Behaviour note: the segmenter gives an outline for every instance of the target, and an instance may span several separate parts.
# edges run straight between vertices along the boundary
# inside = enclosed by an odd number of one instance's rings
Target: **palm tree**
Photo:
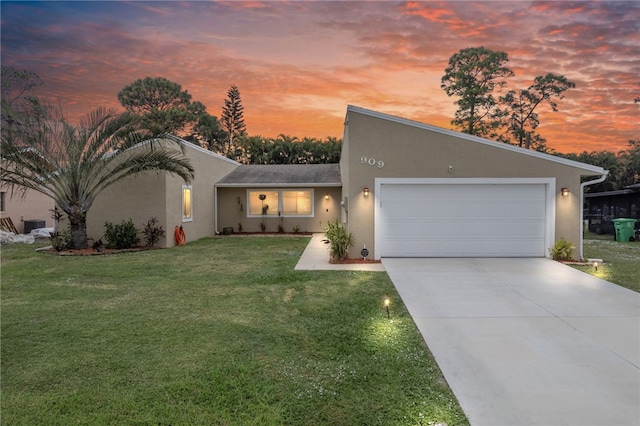
[[[147,139],[148,133],[139,128],[139,118],[129,113],[119,113],[110,109],[99,108],[85,116],[78,126],[71,125],[58,109],[33,102],[30,112],[14,113],[10,126],[3,126],[1,142],[3,166],[0,172],[0,182],[15,191],[22,192],[33,190],[51,197],[59,208],[66,214],[69,220],[74,247],[80,249],[88,247],[86,227],[87,214],[95,199],[104,189],[125,178],[140,173],[163,171],[179,176],[188,183],[193,179],[195,170],[184,154],[184,148],[177,137],[166,135],[159,139]]]

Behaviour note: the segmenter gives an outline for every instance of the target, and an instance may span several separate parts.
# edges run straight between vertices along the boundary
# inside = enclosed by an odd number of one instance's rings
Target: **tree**
[[[504,65],[508,60],[507,54],[503,52],[490,50],[483,47],[473,47],[460,50],[449,59],[449,64],[441,81],[441,87],[448,96],[455,96],[460,98],[454,103],[459,106],[451,123],[466,133],[484,137],[492,137],[497,136],[496,129],[500,126],[501,112],[497,106],[497,102],[492,93],[496,87],[504,87],[507,83],[503,79],[514,75],[513,71]]]
[[[226,136],[225,132],[221,129],[220,122],[216,117],[204,112],[199,118],[197,123],[193,126],[191,134],[184,137],[185,140],[206,148],[211,151],[219,153],[222,153],[224,146],[224,141]]]
[[[18,125],[16,112],[22,110],[28,109],[34,98],[35,89],[43,83],[39,76],[35,73],[27,70],[20,70],[13,67],[8,67],[2,66],[0,79],[1,87],[2,113],[2,131],[6,130],[6,128]]]
[[[504,113],[507,118],[507,131],[499,140],[527,148],[533,148],[541,151],[545,151],[544,139],[535,133],[535,129],[539,126],[539,117],[535,111],[538,106],[546,102],[554,112],[558,110],[554,98],[562,99],[566,90],[574,88],[575,84],[562,75],[549,73],[544,76],[538,76],[534,79],[534,83],[525,90],[515,91],[510,91],[504,96],[499,99],[505,107]]]
[[[233,157],[238,146],[236,139],[246,136],[246,127],[244,122],[243,113],[244,108],[241,101],[239,89],[233,84],[228,91],[224,106],[222,110],[221,123],[222,128],[226,133],[225,147],[222,154],[230,158]]]
[[[188,126],[196,124],[205,111],[205,107],[201,102],[192,102],[192,96],[178,84],[161,77],[152,78],[147,76],[146,78],[137,80],[124,88],[118,93],[118,100],[127,110],[142,117],[144,126],[148,128],[155,135],[166,133],[176,134],[182,131]]]
[[[119,113],[108,109],[100,108],[90,113],[76,126],[69,123],[63,116],[60,110],[48,106],[36,105],[43,114],[20,114],[22,125],[2,133],[1,146],[3,157],[3,166],[0,172],[0,181],[14,191],[23,192],[33,190],[51,197],[59,208],[66,214],[69,220],[74,247],[80,249],[88,247],[86,227],[87,214],[95,199],[104,189],[125,178],[140,173],[163,171],[176,175],[188,182],[194,177],[195,170],[183,153],[183,147],[174,136],[166,136],[166,142],[161,143],[156,139],[147,139],[148,133],[140,131],[139,118],[129,112]]]
[[[626,186],[640,183],[640,140],[629,140],[628,145],[628,149],[622,151],[617,155],[622,165],[622,170],[620,183],[620,187],[624,188]]]

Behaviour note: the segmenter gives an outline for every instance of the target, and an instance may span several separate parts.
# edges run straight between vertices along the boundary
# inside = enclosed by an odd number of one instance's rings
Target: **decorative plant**
[[[300,231],[300,227],[299,225],[295,225],[293,228],[293,232],[295,233],[299,233]]]
[[[242,224],[240,221],[238,224],[238,232],[242,232],[243,228]]]
[[[348,257],[348,250],[354,243],[354,238],[352,234],[348,232],[344,226],[337,219],[334,221],[329,221],[324,234],[326,238],[326,242],[330,245],[330,256],[332,260],[343,260]]]
[[[52,247],[58,252],[63,250],[72,249],[74,248],[73,241],[70,230],[60,232],[56,231],[50,233]]]
[[[572,253],[575,248],[573,244],[561,238],[554,244],[554,246],[549,249],[551,257],[555,260],[564,261],[572,259]]]
[[[262,232],[265,232],[266,228],[266,217],[269,207],[268,205],[263,204],[262,207],[262,217],[261,228]],[[260,194],[260,199],[263,200],[264,194]]]
[[[152,247],[159,242],[160,238],[162,238],[165,234],[165,230],[163,230],[162,226],[158,226],[158,219],[155,217],[151,217],[147,222],[142,232],[145,236],[146,246],[148,247]]]
[[[123,249],[130,248],[138,244],[140,240],[137,236],[138,231],[130,218],[129,221],[122,221],[121,224],[115,225],[109,222],[105,222],[105,237],[107,241],[107,247],[114,249]]]
[[[281,212],[279,210],[278,214],[279,218],[279,222],[278,231],[280,233],[284,233],[283,218],[283,216]]]

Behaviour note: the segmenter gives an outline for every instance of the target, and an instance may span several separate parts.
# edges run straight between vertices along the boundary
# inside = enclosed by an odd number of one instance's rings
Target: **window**
[[[300,191],[282,191],[283,209],[283,214],[286,216],[298,216],[302,215],[307,216],[312,216],[312,194],[310,190],[304,190]]]
[[[315,192],[311,189],[297,189],[295,190],[248,190],[248,217],[260,217],[263,213],[267,216],[277,216],[281,215],[285,217],[292,216],[301,216],[314,217],[313,209],[314,205],[313,198]]]
[[[268,191],[249,191],[249,213],[248,211],[249,216],[260,216],[264,214],[268,216],[277,216],[280,210],[279,205],[279,198],[278,191],[266,190]]]
[[[193,220],[192,203],[192,186],[188,185],[183,185],[182,190],[182,222],[188,222]]]

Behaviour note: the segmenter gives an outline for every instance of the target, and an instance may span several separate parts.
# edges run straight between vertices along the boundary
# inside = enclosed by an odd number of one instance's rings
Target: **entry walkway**
[[[384,266],[380,263],[368,262],[370,263],[346,264],[333,264],[329,262],[329,246],[323,242],[324,234],[320,233],[314,233],[306,248],[295,267],[295,270],[349,270],[372,271],[385,271]]]
[[[472,425],[477,426],[640,425],[640,294],[623,288],[548,259],[383,259],[384,266]]]

